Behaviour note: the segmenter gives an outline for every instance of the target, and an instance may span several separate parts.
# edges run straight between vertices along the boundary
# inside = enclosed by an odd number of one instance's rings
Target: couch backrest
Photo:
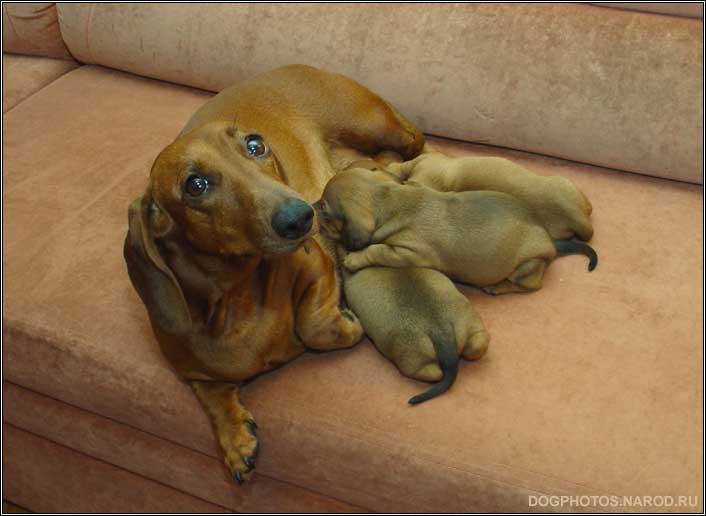
[[[71,59],[71,56],[62,38],[57,18],[57,11],[54,3],[18,3],[4,2],[2,6],[3,40],[3,51],[11,53],[41,56],[63,59]]]
[[[595,5],[600,5],[606,7],[664,14],[678,16],[697,18],[703,19],[703,4],[700,2],[591,2]]]
[[[237,81],[285,63],[305,63],[351,76],[385,97],[428,134],[525,150],[635,172],[702,183],[703,53],[702,20],[608,9],[587,4],[337,4],[57,4],[62,35],[73,56],[85,63],[95,63],[147,76],[215,91]]]

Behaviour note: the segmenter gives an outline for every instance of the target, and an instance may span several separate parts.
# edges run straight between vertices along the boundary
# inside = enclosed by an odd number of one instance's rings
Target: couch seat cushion
[[[307,356],[246,386],[242,397],[261,425],[262,451],[254,484],[275,478],[365,509],[380,511],[525,511],[531,495],[697,495],[702,487],[702,313],[702,196],[700,187],[487,147],[439,142],[451,154],[504,155],[542,174],[562,174],[574,180],[593,202],[596,235],[592,243],[601,257],[597,270],[587,274],[585,257],[562,257],[549,268],[543,291],[492,298],[465,287],[493,337],[488,355],[478,363],[464,364],[450,393],[412,409],[405,401],[426,386],[403,377],[366,341],[349,351]],[[190,114],[208,97],[206,93],[88,65],[60,77],[4,116],[4,366],[5,380],[213,457],[218,454],[208,421],[186,385],[177,379],[159,352],[141,302],[129,283],[122,257],[128,203],[142,192],[152,159],[174,137]]]
[[[2,54],[3,72],[3,114],[20,102],[65,73],[74,69],[79,65],[75,62],[67,60],[9,54]]]

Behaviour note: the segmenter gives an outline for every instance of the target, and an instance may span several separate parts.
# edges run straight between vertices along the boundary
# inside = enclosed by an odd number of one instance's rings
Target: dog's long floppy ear
[[[344,214],[345,218],[341,236],[341,240],[345,248],[349,251],[357,251],[361,250],[369,245],[375,228],[375,219],[372,213],[367,210],[357,210],[345,209]]]
[[[130,278],[147,309],[152,320],[165,333],[173,335],[183,335],[189,333],[192,328],[191,316],[182,290],[174,274],[165,262],[156,245],[155,238],[164,235],[173,223],[168,215],[155,204],[148,190],[144,196],[133,201],[129,208],[129,227],[124,246],[124,254]]]

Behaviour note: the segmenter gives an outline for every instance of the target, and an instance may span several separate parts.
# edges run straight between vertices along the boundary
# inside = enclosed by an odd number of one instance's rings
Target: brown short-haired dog
[[[389,163],[385,168],[404,181],[418,183],[438,191],[451,192],[490,190],[510,194],[525,203],[553,239],[567,239],[575,236],[584,241],[590,240],[593,234],[593,228],[589,217],[593,208],[588,199],[569,179],[559,176],[540,176],[509,160],[497,157],[472,157],[452,158],[436,152],[423,153],[413,160],[402,163]]]
[[[344,291],[348,304],[359,318],[365,331],[380,352],[395,364],[402,374],[418,380],[437,383],[424,392],[410,399],[409,403],[414,405],[432,398],[448,390],[456,379],[460,353],[467,361],[481,358],[486,352],[490,338],[480,318],[464,295],[459,292],[451,281],[440,272],[430,269],[407,267],[403,268],[369,267],[354,273],[344,273]]]
[[[238,483],[251,477],[258,443],[251,414],[238,402],[239,383],[291,360],[309,348],[323,350],[353,346],[363,334],[359,323],[350,313],[339,311],[340,290],[332,258],[312,237],[317,229],[311,202],[317,199],[339,162],[391,149],[409,160],[420,152],[425,141],[420,132],[380,98],[351,79],[306,66],[294,65],[276,69],[222,91],[196,112],[176,139],[161,152],[153,164],[146,192],[131,204],[124,253],[131,281],[146,306],[155,335],[166,357],[192,388],[209,415],[231,473]]]
[[[344,267],[352,272],[371,266],[432,268],[443,272],[453,279],[481,287],[488,293],[526,292],[541,288],[545,267],[560,253],[582,253],[590,257],[589,271],[595,267],[597,260],[595,252],[586,244],[569,240],[553,241],[548,233],[524,204],[508,194],[487,191],[452,193],[437,192],[418,184],[401,184],[386,179],[388,173],[355,167],[340,173],[329,181],[317,206],[322,227],[349,250],[355,251],[345,256]]]

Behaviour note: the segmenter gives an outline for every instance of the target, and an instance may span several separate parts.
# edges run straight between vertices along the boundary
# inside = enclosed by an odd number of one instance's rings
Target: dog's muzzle
[[[290,240],[296,240],[306,235],[312,228],[314,216],[314,211],[310,205],[299,199],[291,199],[284,202],[272,217],[271,226],[280,237]]]

